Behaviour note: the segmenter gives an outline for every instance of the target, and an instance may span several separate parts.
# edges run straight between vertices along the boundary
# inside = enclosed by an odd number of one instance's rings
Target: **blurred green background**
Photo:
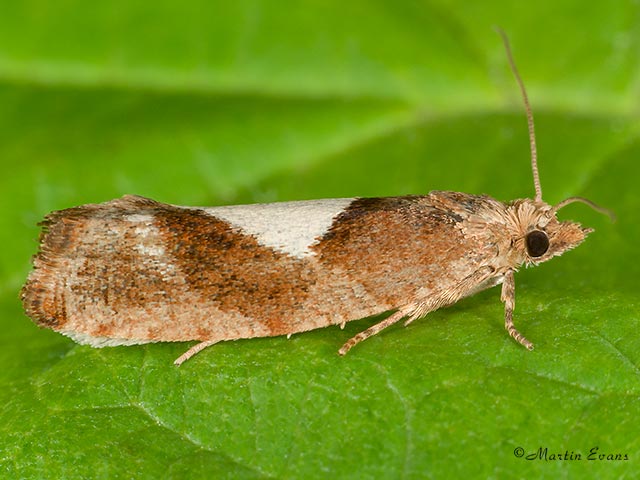
[[[265,1],[101,2],[0,1],[0,344],[0,477],[12,478],[637,478],[640,464],[638,293],[639,194],[640,4],[629,0],[590,5],[581,1],[491,2],[374,0],[281,2]],[[175,204],[210,205],[329,197],[397,195],[443,189],[490,194],[503,201],[533,195],[526,124],[519,94],[494,25],[507,31],[536,115],[543,195],[549,203],[580,194],[613,209],[620,218],[616,224],[578,204],[560,213],[597,229],[579,249],[536,269],[517,274],[515,325],[538,347],[530,353],[506,337],[498,288],[486,291],[405,328],[394,327],[360,345],[343,359],[335,354],[344,341],[372,323],[372,319],[351,322],[344,331],[333,327],[285,339],[257,339],[216,345],[177,369],[171,363],[189,344],[163,344],[95,350],[34,326],[23,314],[17,295],[36,249],[37,222],[49,211],[134,193]],[[518,446],[530,455],[545,447],[550,454],[581,453],[582,460],[529,460],[513,455]],[[628,460],[586,460],[592,447],[600,453],[626,455]]]

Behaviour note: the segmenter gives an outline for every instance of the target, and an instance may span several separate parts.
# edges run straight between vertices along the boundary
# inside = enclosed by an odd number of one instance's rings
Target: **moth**
[[[515,66],[506,36],[501,32],[509,61],[522,93],[529,129],[535,197],[504,203],[490,197],[449,191],[434,191],[426,195],[379,198],[349,198],[216,207],[181,207],[131,195],[100,204],[89,204],[50,213],[41,224],[40,247],[21,295],[26,314],[38,324],[94,347],[141,344],[155,342],[200,341],[174,362],[180,364],[206,347],[221,341],[294,334],[387,312],[391,315],[348,340],[338,352],[342,356],[358,343],[403,319],[406,325],[428,313],[501,283],[505,327],[510,336],[530,350],[534,347],[514,326],[513,317],[515,298],[514,273],[523,265],[537,265],[578,246],[592,230],[570,221],[558,221],[556,212],[569,203],[582,202],[603,213],[609,212],[582,197],[572,197],[552,206],[543,201],[538,171],[533,117],[524,85]]]

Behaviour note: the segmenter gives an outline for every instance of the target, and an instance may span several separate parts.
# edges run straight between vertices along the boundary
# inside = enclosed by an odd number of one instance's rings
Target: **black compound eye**
[[[535,230],[527,234],[526,239],[526,244],[527,250],[530,256],[535,258],[544,255],[547,251],[549,247],[549,240],[547,234],[544,232],[539,230]]]

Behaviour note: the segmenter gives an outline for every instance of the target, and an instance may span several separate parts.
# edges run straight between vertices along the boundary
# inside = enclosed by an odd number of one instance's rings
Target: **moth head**
[[[582,197],[571,197],[554,206],[550,206],[543,202],[526,201],[518,205],[519,234],[516,240],[520,251],[524,254],[525,263],[529,265],[536,265],[557,256],[579,245],[593,229],[583,227],[578,223],[570,221],[559,221],[556,216],[559,209],[573,202],[585,203],[597,211],[608,215],[614,220],[613,213]]]
[[[529,134],[531,157],[531,163],[535,192],[535,200],[530,200],[515,202],[510,206],[515,208],[515,215],[516,237],[515,241],[519,255],[523,254],[525,263],[530,264],[537,264],[543,262],[579,245],[593,229],[583,228],[580,224],[568,221],[562,222],[558,221],[556,215],[558,210],[571,203],[578,202],[586,204],[597,211],[609,215],[613,221],[615,217],[611,211],[601,207],[582,197],[569,197],[553,207],[543,202],[537,162],[537,152],[534,121],[526,90],[514,61],[508,39],[504,31],[498,28],[498,32],[502,38],[510,67],[520,88],[525,108]]]

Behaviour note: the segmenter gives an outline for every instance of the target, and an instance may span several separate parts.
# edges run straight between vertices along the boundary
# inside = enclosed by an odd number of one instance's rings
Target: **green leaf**
[[[231,2],[46,2],[3,2],[0,18],[0,243],[0,360],[0,477],[12,478],[635,478],[640,456],[640,377],[638,223],[640,30],[638,5],[630,1],[610,2],[605,8],[576,1],[522,3],[514,2],[309,1],[288,3],[246,0]],[[171,362],[191,345],[171,344],[93,349],[34,326],[23,313],[17,295],[37,246],[37,222],[49,211],[134,193],[177,204],[209,205],[328,197],[397,195],[443,189],[490,194],[503,201],[533,195],[525,117],[494,23],[506,29],[535,111],[543,195],[550,204],[572,195],[583,195],[616,211],[616,224],[578,204],[562,211],[562,218],[574,218],[596,230],[579,249],[536,269],[523,270],[516,277],[516,325],[537,347],[529,353],[505,334],[498,288],[485,291],[406,327],[393,327],[359,345],[343,359],[335,354],[343,342],[375,321],[366,319],[287,338],[253,339],[215,345],[177,369]],[[547,448],[547,460],[525,458]],[[605,459],[587,460],[591,448]],[[520,446],[526,457],[514,456]]]

